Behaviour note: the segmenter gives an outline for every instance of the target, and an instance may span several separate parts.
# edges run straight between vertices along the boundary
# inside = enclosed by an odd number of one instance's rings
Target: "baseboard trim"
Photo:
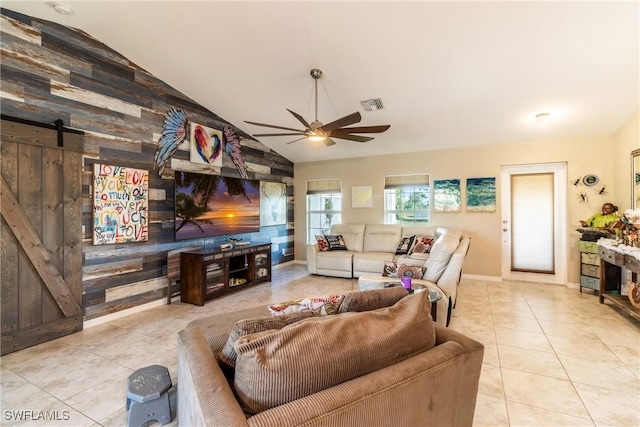
[[[127,316],[153,308],[168,304],[167,303],[166,298],[164,298],[137,306],[114,313],[89,320],[83,322],[83,329],[87,329],[96,326]]]
[[[491,276],[478,275],[466,274],[462,274],[462,278],[464,279],[475,280],[480,280],[496,282],[501,282],[503,281],[501,277]]]
[[[274,265],[272,265],[272,270],[283,268],[283,267],[295,264],[295,261],[291,260],[293,261],[289,261],[282,263]]]

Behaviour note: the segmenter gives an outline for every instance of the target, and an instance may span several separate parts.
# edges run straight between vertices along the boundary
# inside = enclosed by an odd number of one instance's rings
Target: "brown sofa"
[[[429,314],[430,304],[417,300],[424,297],[424,293],[404,297],[391,307],[304,319],[288,325],[281,329],[246,335],[236,341],[237,363],[234,382],[222,353],[231,331],[238,320],[270,316],[265,306],[197,319],[178,335],[178,424],[184,426],[443,426],[472,426],[484,349],[483,344],[434,323]],[[350,375],[344,381],[335,379],[344,374]]]

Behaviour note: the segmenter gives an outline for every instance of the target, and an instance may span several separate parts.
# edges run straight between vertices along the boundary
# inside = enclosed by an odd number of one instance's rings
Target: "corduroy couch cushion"
[[[378,289],[354,292],[347,294],[339,308],[338,313],[355,312],[359,312],[373,310],[394,305],[401,299],[409,294],[403,287],[396,287],[382,289]]]
[[[269,334],[262,334],[258,337],[247,335],[238,339],[235,345],[237,356],[234,385],[238,399],[247,413],[254,414],[312,394],[341,383],[394,364],[431,348],[435,345],[435,328],[430,315],[430,302],[426,291],[403,298],[393,306],[376,310],[306,319]]]
[[[237,355],[234,349],[235,342],[241,337],[246,335],[253,334],[269,330],[279,330],[292,323],[314,316],[314,312],[310,311],[288,314],[280,316],[272,316],[240,320],[235,323],[223,348],[218,358],[220,362],[230,368],[235,368]]]

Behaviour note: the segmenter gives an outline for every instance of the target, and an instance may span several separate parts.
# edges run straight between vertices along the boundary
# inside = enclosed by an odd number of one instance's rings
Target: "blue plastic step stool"
[[[149,421],[153,420],[158,422],[162,425],[168,424],[171,420],[169,397],[168,390],[173,386],[167,368],[159,365],[152,365],[137,370],[128,377],[127,386],[127,397],[126,408],[129,412],[127,426],[130,427],[140,427]]]

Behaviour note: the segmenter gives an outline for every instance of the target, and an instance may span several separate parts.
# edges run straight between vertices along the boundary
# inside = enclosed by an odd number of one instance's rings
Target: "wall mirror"
[[[632,197],[631,204],[632,209],[640,209],[640,149],[637,149],[631,152],[631,170],[632,174],[631,193]]]

